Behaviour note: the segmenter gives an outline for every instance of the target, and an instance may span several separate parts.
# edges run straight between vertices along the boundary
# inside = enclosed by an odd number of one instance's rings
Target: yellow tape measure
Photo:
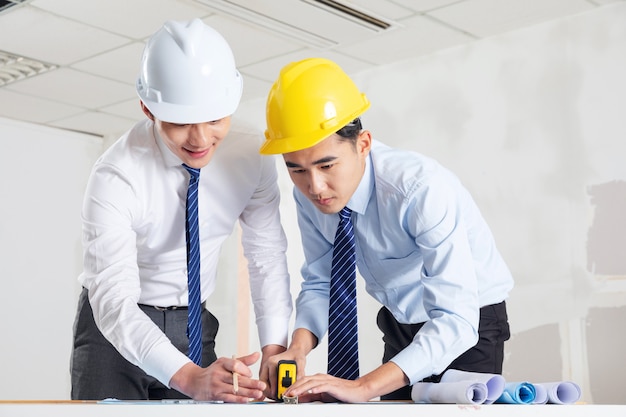
[[[283,400],[283,394],[296,380],[296,370],[297,372],[296,362],[292,360],[282,360],[278,362],[277,383],[277,396],[278,400]]]

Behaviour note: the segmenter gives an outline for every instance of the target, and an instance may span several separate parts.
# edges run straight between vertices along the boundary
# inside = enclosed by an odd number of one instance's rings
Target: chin
[[[326,214],[335,214],[337,213],[342,209],[340,208],[335,207],[335,205],[323,205],[315,204],[318,210],[323,213]]]

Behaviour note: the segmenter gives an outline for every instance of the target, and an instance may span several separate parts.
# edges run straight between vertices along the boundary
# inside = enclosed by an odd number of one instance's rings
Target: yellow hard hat
[[[277,80],[271,88],[266,105],[266,118],[267,128],[265,132],[266,140],[260,150],[260,154],[283,154],[312,147],[340,129],[369,109],[370,103],[364,94],[360,92],[354,83],[338,65],[330,60],[319,58],[310,58],[289,64],[282,69]]]

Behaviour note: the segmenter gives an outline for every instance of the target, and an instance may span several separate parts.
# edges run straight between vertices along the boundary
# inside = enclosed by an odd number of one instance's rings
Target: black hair
[[[356,140],[359,134],[362,130],[362,124],[360,118],[357,117],[349,123],[347,124],[336,132],[337,135],[340,136],[340,140],[347,140],[352,142],[356,147]]]

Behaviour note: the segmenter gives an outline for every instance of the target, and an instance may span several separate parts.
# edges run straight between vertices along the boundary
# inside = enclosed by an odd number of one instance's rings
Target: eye
[[[332,168],[335,165],[333,164],[326,164],[319,167],[322,169],[325,170]]]

